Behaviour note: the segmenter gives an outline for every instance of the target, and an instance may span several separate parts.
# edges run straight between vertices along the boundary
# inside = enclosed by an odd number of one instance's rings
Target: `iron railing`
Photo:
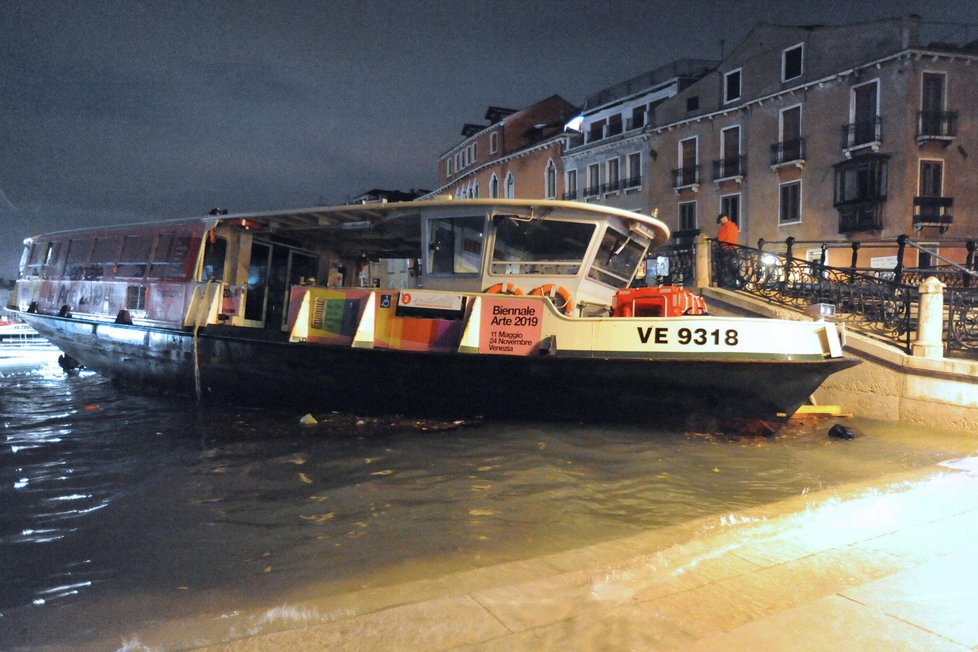
[[[919,285],[928,277],[935,276],[947,285],[944,296],[945,314],[945,347],[948,354],[954,351],[978,351],[978,270],[975,241],[955,241],[967,251],[967,259],[964,265],[951,262],[922,244],[911,241],[907,236],[900,236],[896,241],[863,243],[855,242],[803,242],[788,238],[785,242],[771,243],[760,240],[757,248],[739,247],[721,249],[714,241],[711,274],[714,283],[761,297],[770,302],[803,309],[814,303],[830,303],[836,307],[836,318],[851,324],[858,330],[893,343],[910,353],[919,309]],[[862,246],[877,246],[896,253],[894,266],[883,269],[861,268],[855,265]],[[916,249],[945,264],[937,267],[908,268],[903,265],[907,249]],[[844,246],[852,249],[851,265],[846,268],[826,265],[827,250]],[[822,252],[817,260],[806,260],[795,256],[795,246],[818,244]]]
[[[930,138],[949,139],[956,136],[958,111],[919,111],[917,125],[917,137],[925,139]]]
[[[841,148],[848,149],[881,141],[882,139],[882,132],[881,128],[882,122],[881,117],[877,117],[848,124],[842,126],[843,143]]]
[[[695,185],[700,183],[700,175],[701,165],[697,165],[678,168],[672,171],[673,177],[673,188],[680,188]]]
[[[805,158],[805,138],[798,138],[776,143],[771,146],[771,165],[775,166],[798,161],[803,161]]]
[[[713,160],[713,180],[719,180],[745,176],[745,156],[739,155],[727,158]]]

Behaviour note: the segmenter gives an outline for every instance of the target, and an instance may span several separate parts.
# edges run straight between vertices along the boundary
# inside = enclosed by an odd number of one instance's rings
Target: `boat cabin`
[[[288,332],[305,288],[347,289],[446,290],[465,294],[488,292],[549,296],[564,313],[574,317],[609,316],[616,291],[628,287],[648,250],[669,238],[668,228],[653,217],[607,207],[557,201],[438,199],[418,202],[366,204],[275,212],[209,216],[175,221],[54,233],[27,239],[20,277],[11,304],[25,310],[123,323],[182,326],[210,324]]]

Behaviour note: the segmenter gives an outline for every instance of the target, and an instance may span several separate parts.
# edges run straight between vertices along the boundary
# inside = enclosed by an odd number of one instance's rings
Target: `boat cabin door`
[[[287,326],[288,304],[291,286],[310,281],[315,275],[318,263],[316,257],[285,246],[254,241],[252,246],[247,283],[247,297],[245,305],[244,316],[246,320],[260,323],[266,328],[282,330]]]

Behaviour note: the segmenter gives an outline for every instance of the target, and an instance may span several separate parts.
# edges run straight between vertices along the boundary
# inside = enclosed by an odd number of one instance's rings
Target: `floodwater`
[[[167,642],[167,650],[216,643],[235,634],[234,615],[326,591],[334,593],[435,576],[578,547],[709,516],[717,516],[849,482],[865,480],[976,452],[974,439],[964,435],[856,419],[845,420],[860,435],[850,442],[826,438],[826,430],[839,419],[788,428],[775,438],[730,438],[703,433],[659,432],[639,427],[532,423],[474,423],[444,431],[406,421],[397,427],[334,416],[328,425],[302,426],[299,413],[206,406],[171,397],[132,396],[93,373],[66,378],[55,365],[39,371],[0,376],[0,648],[93,647],[96,641],[118,641],[118,648],[132,649],[140,631],[154,623],[208,614],[217,625],[208,632],[186,632]]]

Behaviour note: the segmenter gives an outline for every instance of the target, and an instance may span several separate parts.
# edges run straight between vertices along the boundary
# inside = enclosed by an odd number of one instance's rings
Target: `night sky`
[[[978,0],[805,0],[505,1],[211,2],[0,0],[0,277],[14,278],[24,237],[51,230],[204,214],[214,206],[237,212],[340,203],[369,188],[434,188],[437,156],[459,140],[464,122],[482,123],[487,105],[520,108],[556,93],[578,105],[590,93],[679,58],[719,58],[721,38],[728,53],[758,21],[787,24],[848,23],[919,13],[925,20],[978,24]]]

